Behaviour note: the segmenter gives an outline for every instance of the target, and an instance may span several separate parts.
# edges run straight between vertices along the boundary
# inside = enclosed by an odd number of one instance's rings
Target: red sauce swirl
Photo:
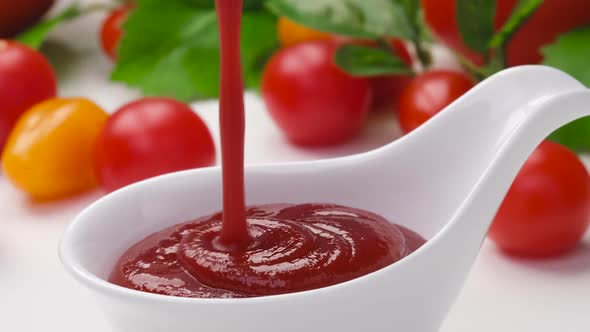
[[[110,278],[111,282],[126,287],[143,291],[174,296],[208,298],[233,298],[263,296],[304,291],[341,283],[367,274],[389,265],[405,257],[423,244],[425,240],[415,233],[396,225],[373,213],[358,209],[330,204],[306,204],[298,205],[277,204],[249,207],[246,212],[251,240],[245,248],[228,248],[219,243],[222,219],[220,213],[181,224],[153,234],[132,247],[121,257]]]

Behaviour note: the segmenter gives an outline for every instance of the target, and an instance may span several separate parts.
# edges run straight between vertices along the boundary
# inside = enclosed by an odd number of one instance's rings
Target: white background
[[[52,203],[36,204],[12,187],[0,173],[0,331],[21,332],[106,332],[112,331],[87,292],[63,272],[57,256],[57,244],[64,227],[81,209],[100,196],[100,192],[92,192],[69,200]],[[511,259],[501,254],[489,243],[485,244],[463,291],[443,328],[442,332],[522,332],[587,331],[590,325],[590,235],[572,255],[556,259],[535,261]],[[97,15],[61,27],[52,36],[68,49],[67,55],[58,52],[57,67],[60,78],[60,93],[64,96],[87,96],[110,111],[139,95],[136,91],[107,81],[112,64],[98,49],[96,35],[101,16]],[[259,163],[271,161],[306,160],[331,157],[365,151],[384,144],[394,139],[398,133],[392,114],[374,116],[364,132],[354,142],[333,148],[305,150],[296,148],[286,143],[267,115],[258,97],[252,94],[247,94],[246,163]],[[194,108],[205,119],[218,141],[216,101],[194,103]],[[64,0],[59,3],[60,8],[70,1]]]

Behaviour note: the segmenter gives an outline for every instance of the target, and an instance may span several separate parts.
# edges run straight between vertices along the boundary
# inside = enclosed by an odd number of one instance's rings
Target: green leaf
[[[404,8],[397,2],[402,0],[279,0],[269,0],[266,5],[277,15],[285,16],[304,25],[315,29],[340,35],[363,38],[398,37],[402,38],[413,39],[415,34]]]
[[[482,53],[486,53],[489,49],[489,43],[494,33],[494,23],[496,11],[496,0],[456,0],[456,14],[458,27],[464,41],[467,46],[477,52]]]
[[[549,136],[549,140],[559,143],[577,152],[590,152],[590,118],[582,118],[571,123],[557,130]]]
[[[276,28],[276,18],[270,13],[253,14],[245,14],[242,26],[242,46],[245,84],[250,88],[255,89],[259,87],[261,76],[267,61],[269,60],[272,55],[279,47],[277,39]]]
[[[398,3],[405,12],[407,17],[411,20],[417,22],[420,12],[420,4],[419,0],[393,0],[397,3]]]
[[[518,1],[511,15],[504,25],[493,37],[490,42],[490,48],[495,48],[502,47],[509,42],[514,33],[530,18],[543,3],[543,0],[518,0]]]
[[[125,33],[118,51],[118,61],[111,79],[139,88],[147,95],[162,95],[174,97],[181,100],[190,100],[196,98],[217,97],[219,93],[219,45],[216,12],[211,9],[206,9],[188,0],[138,0],[137,6],[124,25]],[[246,84],[251,87],[257,86],[261,71],[260,60],[277,47],[276,32],[276,18],[266,11],[245,12],[242,21],[242,55]]]
[[[423,23],[421,16],[420,4],[419,0],[394,0],[404,11],[411,31],[411,35],[407,36],[407,38],[413,39],[421,37],[422,28],[421,24]]]
[[[590,55],[590,26],[572,31],[562,36],[553,44],[545,47],[542,51],[544,55],[544,64],[555,67],[568,73],[590,88],[590,67],[589,63]],[[578,151],[590,152],[590,116],[576,121],[565,126],[559,129],[550,136],[551,139],[572,149]]]
[[[256,90],[260,89],[261,79],[262,73],[267,63],[272,56],[276,52],[277,48],[269,51],[265,54],[260,55],[258,59],[252,63],[252,67],[247,70],[244,78],[246,86],[251,89]]]
[[[19,35],[16,39],[22,43],[27,45],[33,48],[38,49],[47,37],[50,32],[57,26],[62,23],[77,17],[81,14],[80,8],[77,4],[73,4],[55,17],[45,20]]]
[[[344,45],[338,49],[335,55],[335,61],[338,66],[350,74],[356,76],[375,76],[397,74],[412,74],[413,72],[402,59],[390,51],[380,48],[356,45]]]
[[[258,10],[262,8],[263,8],[265,0],[244,0],[243,2],[243,6],[244,10],[248,11],[249,10]],[[207,9],[214,9],[215,7],[215,0],[185,0],[187,3],[196,5],[202,8]]]
[[[419,0],[393,0],[396,2],[402,7],[408,20],[411,33],[408,37],[412,42],[415,50],[416,56],[423,68],[428,68],[432,61],[432,56],[429,50],[425,46],[425,41],[432,40],[429,35],[429,31],[426,27],[426,23],[423,16],[423,12],[421,9]]]
[[[542,49],[544,56],[544,64],[558,68],[568,73],[586,85],[590,87],[590,26],[579,29],[577,29],[559,37],[554,44],[547,46]]]

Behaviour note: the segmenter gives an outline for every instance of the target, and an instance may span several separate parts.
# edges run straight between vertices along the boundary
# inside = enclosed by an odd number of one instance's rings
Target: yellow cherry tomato
[[[92,167],[93,150],[95,142],[102,128],[108,117],[107,113],[91,101],[81,98],[53,98],[34,106],[24,113],[18,121],[9,137],[2,156],[2,167],[6,176],[18,187],[37,199],[48,200],[71,195],[91,188],[97,184]]]
[[[277,24],[278,37],[280,42],[283,47],[287,47],[295,45],[302,42],[316,40],[324,40],[331,39],[334,37],[327,33],[312,29],[294,22],[289,19],[284,17],[280,17]]]

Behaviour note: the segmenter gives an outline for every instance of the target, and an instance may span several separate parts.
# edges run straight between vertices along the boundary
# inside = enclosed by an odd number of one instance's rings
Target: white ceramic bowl
[[[66,230],[60,248],[60,255],[66,269],[93,292],[116,331],[167,332],[265,332],[338,331],[342,332],[375,331],[431,332],[437,330],[459,291],[481,244],[492,218],[517,171],[535,146],[554,129],[574,119],[590,113],[590,92],[572,78],[556,70],[544,67],[530,66],[505,71],[483,82],[421,128],[386,147],[361,155],[316,162],[246,167],[247,204],[328,202],[366,209],[417,231],[429,239],[427,244],[402,261],[363,277],[338,285],[300,293],[248,299],[188,299],[144,293],[110,284],[107,279],[118,258],[126,249],[149,234],[180,222],[218,211],[221,206],[220,168],[185,171],[140,182],[105,196],[82,212]]]
[[[224,331],[270,332],[278,331],[358,331],[364,329],[376,332],[386,326],[412,326],[412,331],[435,331],[442,320],[453,297],[447,292],[460,286],[465,271],[456,271],[457,278],[432,278],[430,264],[444,264],[444,259],[436,258],[444,253],[432,248],[432,242],[422,248],[433,255],[413,255],[396,264],[367,276],[345,283],[317,290],[292,294],[248,299],[189,299],[150,294],[128,289],[111,284],[106,281],[119,256],[131,245],[153,232],[192,218],[217,211],[221,205],[221,191],[214,189],[203,192],[203,188],[221,188],[218,168],[212,168],[167,175],[136,184],[106,196],[81,213],[66,231],[60,250],[62,260],[68,271],[93,292],[117,331],[165,332]],[[338,195],[336,188],[319,189],[314,184],[313,176],[302,174],[300,167],[294,166],[294,170],[278,166],[276,173],[267,167],[248,169],[247,182],[249,203],[287,202],[296,203],[325,201],[325,197],[332,197],[331,202],[364,207],[367,199],[376,199],[368,188],[354,193],[347,190]],[[305,192],[285,188],[279,192],[272,190],[273,186],[286,181],[295,181],[309,189]],[[332,172],[334,179],[345,179],[346,167],[337,166]],[[324,162],[314,163],[313,169],[322,168]]]

